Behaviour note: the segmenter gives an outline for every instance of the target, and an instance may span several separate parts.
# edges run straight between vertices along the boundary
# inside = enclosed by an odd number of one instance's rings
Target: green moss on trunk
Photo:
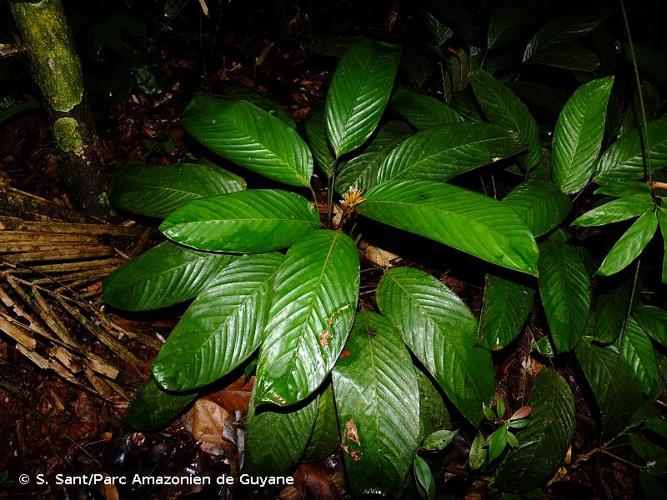
[[[69,153],[75,153],[83,151],[83,140],[79,131],[78,121],[74,118],[70,117],[65,117],[55,120],[53,128],[54,137],[58,146],[61,151]]]

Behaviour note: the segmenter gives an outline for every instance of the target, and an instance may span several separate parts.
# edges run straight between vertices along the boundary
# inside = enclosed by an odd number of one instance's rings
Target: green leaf
[[[498,397],[496,403],[496,413],[498,417],[498,419],[503,419],[504,416],[506,411],[506,408],[504,400],[502,398]]]
[[[490,422],[494,422],[496,420],[496,416],[491,408],[484,402],[482,404],[482,412],[486,420]]]
[[[660,375],[657,357],[650,338],[638,323],[631,316],[628,320],[624,335],[619,349],[623,358],[632,369],[644,393],[648,396],[654,393],[660,381]]]
[[[164,429],[172,421],[189,407],[197,397],[198,393],[186,394],[170,393],[163,390],[158,386],[155,380],[151,378],[138,390],[130,404],[125,417],[125,422],[135,429],[146,432],[152,432]]]
[[[632,313],[635,319],[646,333],[648,333],[652,338],[663,346],[667,348],[667,311],[658,307],[647,305],[642,305],[635,308]]]
[[[327,96],[325,112],[328,139],[336,157],[340,157],[362,145],[371,135],[377,126],[389,100],[400,58],[400,46],[367,39],[363,39],[350,47],[340,61],[333,76]]]
[[[481,69],[475,69],[470,74],[470,81],[479,105],[489,121],[504,129],[516,131],[522,142],[528,146],[529,150],[526,156],[520,158],[520,164],[530,169],[538,164],[542,153],[538,126],[527,107],[508,87],[488,73]]]
[[[614,77],[606,77],[594,80],[578,88],[566,103],[559,117],[554,131],[552,165],[552,173],[554,181],[565,194],[573,194],[584,188],[593,174],[595,165],[599,155],[604,131],[607,104],[609,99],[614,81]]]
[[[430,468],[427,462],[419,456],[415,456],[413,468],[416,481],[419,488],[419,491],[423,498],[430,500],[435,498],[436,490],[436,485]]]
[[[380,127],[376,135],[363,150],[362,152],[343,164],[338,171],[336,178],[336,190],[340,193],[345,193],[350,186],[356,186],[364,192],[377,183],[377,174],[381,164],[387,156],[396,146],[400,142],[411,134],[412,130],[407,124],[397,121],[387,123]]]
[[[332,177],[335,161],[335,159],[327,140],[324,107],[322,104],[318,104],[313,107],[309,116],[304,123],[304,130],[307,142],[312,152],[315,161],[317,165],[328,177]]]
[[[103,280],[103,292],[105,302],[116,308],[131,311],[142,311],[163,308],[192,299],[208,284],[209,279],[236,259],[234,256],[201,252],[182,247],[166,241],[125,264]]]
[[[255,391],[249,408],[245,439],[245,451],[243,471],[256,475],[287,475],[297,466],[309,440],[316,421],[318,406],[318,396],[313,396],[297,405],[286,408],[266,407],[257,408],[258,403]]]
[[[210,283],[189,307],[162,347],[152,366],[153,376],[163,388],[170,390],[185,391],[199,388],[215,381],[227,374],[244,362],[258,348],[266,324],[271,303],[274,277],[283,259],[282,254],[271,253],[240,257],[210,279]]]
[[[354,243],[345,233],[327,230],[318,230],[307,235],[292,246],[278,271],[269,322],[259,359],[257,375],[257,401],[282,405],[290,405],[305,398],[319,387],[324,379],[331,370],[342,350],[353,322],[359,290],[359,256]]]
[[[652,210],[641,215],[614,245],[605,258],[597,272],[597,274],[604,276],[610,276],[619,272],[624,269],[638,257],[653,237],[657,229],[658,223],[656,214]]]
[[[317,462],[323,460],[333,453],[340,446],[341,440],[332,384],[328,383],[319,398],[318,408],[316,421],[302,460],[303,461],[312,461]]]
[[[203,250],[240,253],[269,251],[287,247],[304,235],[320,227],[319,215],[307,199],[297,194],[286,191],[271,189],[255,189],[195,200],[177,209],[166,218],[159,228],[164,235],[177,243]]]
[[[175,209],[187,202],[199,198],[229,193],[245,189],[245,180],[221,168],[209,165],[185,163],[180,165],[127,167],[117,171],[113,174],[110,191],[112,204],[118,209],[156,218],[164,218]]]
[[[494,125],[480,122],[472,123],[465,122],[440,126],[419,132],[404,140],[389,154],[380,167],[378,174],[378,182],[384,182],[394,179],[418,179],[442,182],[456,176],[513,155],[521,151],[523,146],[516,133],[504,130]]]
[[[663,241],[663,256],[662,279],[662,283],[667,285],[667,213],[662,206],[656,213]]]
[[[634,298],[632,295],[633,283],[630,278],[618,286],[599,294],[597,298],[597,308],[595,312],[595,327],[594,340],[605,345],[614,342],[623,329],[629,309]]]
[[[490,18],[487,36],[487,45],[488,49],[499,48],[506,46],[513,42],[523,34],[535,22],[542,17],[545,13],[548,2],[537,0],[508,0],[498,4],[494,10]]]
[[[425,438],[421,446],[426,450],[431,451],[441,451],[445,449],[453,440],[457,432],[456,430],[452,431],[443,429],[434,432]]]
[[[589,5],[584,3],[580,5],[579,9],[565,14],[552,20],[539,30],[528,43],[523,56],[523,62],[527,61],[540,52],[551,46],[567,42],[571,42],[588,34],[603,22],[609,14],[609,9],[603,4],[599,4]]]
[[[488,461],[489,463],[493,461],[501,455],[507,444],[507,428],[504,424],[492,433],[488,440]]]
[[[638,195],[645,195],[650,194],[650,188],[648,184],[644,182],[634,181],[611,181],[598,187],[594,192],[594,194],[603,194],[616,197],[622,197]]]
[[[504,204],[512,208],[525,222],[531,231],[536,237],[545,234],[558,226],[570,212],[572,205],[570,198],[562,193],[558,187],[552,182],[547,180],[535,180],[521,183],[502,200]]]
[[[379,308],[397,328],[410,349],[431,374],[449,398],[464,416],[475,425],[482,421],[481,403],[491,400],[495,387],[492,358],[486,349],[474,346],[477,328],[476,319],[463,301],[437,279],[419,270],[410,268],[395,268],[387,271],[378,285],[376,296]]]
[[[600,347],[594,345],[585,338],[578,344],[575,353],[595,398],[602,418],[602,433],[607,438],[613,437],[622,431],[630,422],[635,412],[642,404],[642,391],[630,367],[619,354],[618,350],[614,346]]]
[[[469,453],[469,462],[471,470],[476,470],[482,467],[486,461],[486,457],[487,453],[485,446],[485,440],[484,436],[480,433],[473,439]]]
[[[510,344],[522,330],[528,318],[534,302],[535,288],[520,282],[508,279],[487,272],[485,282],[483,304],[479,322],[479,337],[485,346],[493,350],[499,350]]]
[[[496,486],[503,491],[516,493],[529,491],[545,483],[555,472],[566,454],[575,430],[575,404],[571,389],[563,378],[552,369],[542,369],[536,378],[534,388],[528,404],[533,408],[529,426],[518,434],[519,446],[511,449],[498,467],[495,482]]]
[[[421,18],[428,32],[435,47],[440,47],[447,41],[454,36],[454,31],[444,24],[435,16],[429,12],[421,9]]]
[[[40,109],[40,105],[36,102],[30,101],[25,101],[23,102],[14,102],[5,107],[0,107],[0,125],[6,122],[14,116],[24,111],[36,109]]]
[[[400,88],[395,93],[391,101],[391,109],[402,117],[418,130],[424,130],[443,125],[463,122],[463,118],[455,111],[445,103],[437,99],[402,88]]]
[[[632,180],[643,180],[645,175],[645,167],[641,136],[638,128],[623,135],[605,151],[597,164],[594,180],[600,184],[605,184],[613,182],[622,182]],[[646,131],[648,139],[648,148],[651,170],[654,171],[667,165],[667,117],[648,122]]]
[[[296,129],[296,123],[288,111],[281,105],[273,100],[250,89],[241,85],[234,85],[225,95],[226,100],[233,100],[237,101],[244,100],[249,102],[277,118],[293,129]]]
[[[589,211],[575,219],[572,224],[584,227],[600,226],[608,224],[622,221],[637,217],[653,208],[653,201],[648,193],[635,195],[618,198],[597,207]]]
[[[600,67],[600,58],[595,52],[582,45],[574,43],[565,43],[552,46],[533,56],[530,61],[532,63],[573,71],[594,73]]]
[[[247,101],[227,101],[205,96],[196,96],[185,109],[182,121],[184,128],[197,140],[212,151],[246,168],[270,179],[294,186],[309,186],[313,168],[313,162],[311,154],[305,143],[294,130],[277,118]]]
[[[507,444],[509,444],[512,448],[516,448],[519,446],[519,442],[515,435],[511,432],[507,432]]]
[[[440,429],[451,429],[451,420],[444,400],[441,393],[426,375],[420,369],[416,369],[418,381],[420,397],[419,412],[420,410],[419,421],[420,427],[419,440],[420,442],[428,435]]]
[[[385,318],[370,312],[359,312],[345,350],[350,353],[338,361],[332,375],[341,433],[347,473],[353,492],[357,495],[377,494],[388,495],[400,489],[409,473],[418,444],[419,430],[419,398],[417,377],[408,352],[399,335]]]
[[[592,294],[590,277],[585,264],[577,250],[570,245],[558,242],[545,242],[540,247],[540,255],[539,264],[540,276],[538,281],[540,294],[554,344],[558,352],[567,352],[574,348],[584,332],[591,309]]]
[[[381,183],[366,193],[366,201],[357,207],[358,213],[375,220],[434,240],[473,255],[497,265],[533,275],[537,274],[537,262],[538,251],[534,238],[522,220],[512,209],[493,199],[455,186],[428,181],[408,180]]]

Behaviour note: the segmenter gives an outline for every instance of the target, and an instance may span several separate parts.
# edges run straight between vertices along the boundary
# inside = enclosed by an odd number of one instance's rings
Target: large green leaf
[[[334,169],[335,159],[327,140],[324,108],[324,104],[318,104],[312,107],[311,113],[304,123],[304,130],[307,142],[311,150],[316,163],[319,167],[327,176],[331,177]]]
[[[523,61],[528,61],[536,54],[551,46],[567,42],[571,42],[588,34],[603,22],[609,14],[609,10],[605,5],[600,3],[594,4],[583,3],[579,8],[554,19],[548,23],[537,32],[528,43],[523,56]]]
[[[287,247],[304,235],[320,226],[319,215],[307,199],[297,194],[286,191],[270,189],[256,189],[194,200],[177,209],[164,220],[160,227],[164,235],[175,242],[202,250],[233,252],[237,253],[269,251]]]
[[[613,437],[622,431],[630,422],[635,412],[643,404],[642,391],[631,368],[620,355],[618,349],[612,346],[600,347],[591,343],[588,339],[584,338],[578,345],[575,352],[590,387],[595,397],[602,419],[602,434],[607,438]]]
[[[528,154],[524,157],[520,158],[520,162],[527,168],[532,168],[539,162],[542,152],[538,126],[527,107],[508,87],[488,73],[481,69],[474,69],[470,75],[470,80],[473,90],[483,112],[490,121],[505,129],[517,132],[521,141],[529,147]]]
[[[667,347],[667,311],[656,306],[642,305],[636,307],[633,311],[633,316],[645,332],[664,347]]]
[[[230,264],[210,280],[210,284],[193,302],[172,332],[160,351],[152,366],[153,375],[161,386],[169,390],[186,391],[204,386],[219,379],[243,363],[258,348],[266,324],[271,303],[274,277],[283,258],[282,254],[270,253],[242,257]]]
[[[606,184],[612,182],[620,182],[634,180],[643,180],[645,175],[645,162],[642,145],[641,135],[639,129],[635,129],[620,137],[612,146],[607,149],[598,162],[594,179],[597,183]],[[648,123],[646,131],[648,140],[647,146],[652,170],[667,166],[667,118],[661,118]]]
[[[609,276],[621,271],[637,258],[653,237],[657,229],[658,223],[656,213],[652,210],[641,215],[621,237],[611,249],[603,261],[596,274],[604,276]]]
[[[350,47],[339,62],[328,90],[325,112],[328,138],[335,155],[339,157],[361,146],[371,135],[378,124],[390,97],[400,58],[400,46],[366,39],[363,39]]]
[[[249,408],[245,439],[245,450],[243,471],[255,475],[268,475],[272,476],[289,474],[298,464],[310,437],[316,421],[319,397],[314,395],[297,405],[286,408],[267,407],[263,406],[258,408],[257,395],[255,391]]]
[[[585,187],[592,175],[600,151],[604,130],[607,105],[615,77],[604,77],[590,82],[578,88],[566,103],[560,114],[554,131],[552,163],[552,174],[555,182],[564,193],[570,194],[578,192]]]
[[[441,182],[466,172],[516,154],[523,149],[523,145],[515,132],[505,130],[489,123],[477,122],[475,123],[461,123],[444,125],[419,132],[404,140],[389,154],[380,167],[378,174],[379,183],[393,179],[414,179],[431,180]]]
[[[179,165],[126,167],[114,173],[111,184],[111,203],[119,209],[151,217],[162,218],[186,202],[203,197],[225,194],[245,189],[245,180],[223,169],[210,165],[185,163]]]
[[[261,175],[276,181],[295,186],[308,186],[313,168],[312,156],[304,141],[300,138],[296,131],[277,118],[247,101],[227,101],[205,96],[196,96],[186,108],[182,120],[184,128],[197,140],[214,152]]]
[[[524,34],[527,29],[544,15],[549,2],[541,0],[507,0],[498,4],[495,8],[490,18],[487,36],[487,45],[488,49],[498,48],[503,47],[511,43]]]
[[[474,346],[477,335],[477,321],[463,301],[437,279],[421,271],[411,268],[395,268],[386,272],[377,289],[377,303],[383,314],[396,326],[409,348],[431,374],[452,402],[471,423],[478,424],[482,419],[482,403],[489,401],[493,395],[495,385],[491,355],[485,348]]]
[[[663,256],[662,279],[662,283],[667,285],[667,212],[664,207],[661,207],[656,213],[663,241]]]
[[[130,311],[142,311],[162,308],[192,299],[206,286],[210,278],[237,258],[229,255],[199,252],[166,241],[127,263],[115,271],[104,280],[103,285],[104,300],[113,307]]]
[[[582,45],[574,43],[565,43],[552,46],[535,55],[531,59],[531,63],[580,72],[586,72],[593,73],[600,67],[600,58],[595,52]]]
[[[528,403],[532,409],[528,426],[518,434],[519,446],[511,450],[499,465],[494,483],[500,490],[517,493],[529,491],[540,486],[549,480],[556,471],[563,460],[573,437],[576,423],[575,402],[571,389],[566,382],[555,370],[544,369],[536,376],[534,388]]]
[[[421,370],[417,367],[416,372],[418,381],[420,398],[419,409],[419,424],[420,428],[419,443],[427,436],[441,429],[451,429],[452,425],[449,413],[444,399],[439,390]]]
[[[319,461],[323,460],[335,451],[341,445],[341,440],[332,384],[328,383],[325,390],[320,394],[316,421],[302,460],[305,461]]]
[[[290,405],[302,400],[318,388],[335,363],[343,348],[354,318],[359,289],[359,256],[354,242],[342,232],[319,230],[309,234],[292,246],[278,272],[269,323],[266,329],[266,336],[260,354],[257,373],[257,401],[285,405]]]
[[[361,153],[344,163],[339,170],[336,177],[336,190],[340,193],[344,193],[351,186],[355,186],[364,191],[369,189],[377,183],[377,174],[381,164],[398,143],[410,135],[412,131],[408,124],[398,121],[391,121],[380,127],[376,135],[364,149]]]
[[[541,297],[554,345],[559,352],[564,352],[572,350],[583,334],[590,314],[592,297],[590,277],[586,265],[577,249],[568,244],[554,241],[549,241],[540,245],[540,252],[539,265],[540,274],[538,282]]]
[[[370,312],[359,312],[356,319],[346,347],[346,356],[338,361],[332,375],[346,467],[352,490],[358,495],[388,495],[400,489],[409,473],[415,452],[419,444],[419,389],[416,373],[408,352],[399,335],[385,318]]]
[[[628,196],[610,201],[589,211],[575,219],[572,224],[584,227],[600,226],[608,224],[622,221],[637,217],[653,208],[653,201],[648,193],[636,195]]]
[[[418,130],[424,130],[446,124],[463,122],[463,118],[459,114],[446,104],[440,100],[402,88],[396,91],[391,101],[391,109],[402,117]]]
[[[170,393],[163,390],[158,386],[155,380],[151,378],[138,390],[130,404],[124,419],[131,427],[144,432],[152,432],[161,430],[188,408],[197,397],[197,393],[186,394],[180,393]]]
[[[484,345],[493,350],[502,349],[511,343],[521,331],[527,320],[534,302],[535,288],[526,284],[492,274],[486,274],[483,304],[479,322],[479,337]]]
[[[558,226],[570,212],[572,205],[571,200],[559,190],[557,186],[548,180],[535,180],[522,183],[518,186],[503,199],[503,203],[511,208],[524,220],[528,227],[536,237],[545,234]]]
[[[296,123],[288,111],[279,103],[242,85],[239,84],[234,86],[224,94],[227,100],[244,100],[251,103],[279,119],[291,128],[296,129]]]
[[[620,346],[618,346],[623,358],[632,369],[645,395],[652,395],[660,382],[660,372],[656,353],[653,347],[651,340],[647,334],[634,318],[630,317],[627,323],[624,334],[619,340]]]
[[[628,279],[619,285],[597,295],[597,307],[595,311],[595,324],[594,341],[604,344],[609,344],[615,341],[623,329],[631,303],[635,299],[632,297],[633,285],[632,279]]]
[[[366,193],[366,201],[357,207],[359,213],[374,220],[423,236],[476,256],[494,264],[530,274],[537,274],[538,249],[533,236],[519,216],[512,209],[489,197],[451,185],[415,180],[396,180],[377,185]]]

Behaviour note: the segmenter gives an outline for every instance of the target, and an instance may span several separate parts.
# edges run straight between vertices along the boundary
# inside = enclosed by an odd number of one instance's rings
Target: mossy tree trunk
[[[10,0],[12,13],[31,62],[33,75],[42,92],[44,101],[52,120],[53,137],[61,156],[61,178],[74,199],[86,213],[104,217],[108,212],[108,179],[101,158],[98,139],[85,102],[81,66],[73,43],[71,31],[60,0]]]

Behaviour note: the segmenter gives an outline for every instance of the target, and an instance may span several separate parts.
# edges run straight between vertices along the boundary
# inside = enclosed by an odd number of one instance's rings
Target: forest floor
[[[39,484],[38,473],[52,478],[55,474],[164,475],[218,476],[238,471],[243,434],[228,430],[240,428],[248,408],[252,381],[239,376],[226,382],[163,432],[137,433],[122,422],[132,395],[149,376],[149,365],[183,309],[178,307],[154,314],[134,315],[106,309],[101,296],[101,280],[115,268],[160,241],[158,233],[147,221],[130,220],[117,213],[111,223],[92,220],[78,213],[58,181],[58,160],[44,113],[32,110],[0,127],[0,196],[15,201],[0,208],[0,359],[0,498],[60,498],[66,493],[71,498],[176,498],[190,494],[196,498],[343,498],[346,492],[340,453],[320,463],[302,465],[295,473],[295,486],[263,491],[215,486],[146,486],[118,485],[94,486]],[[193,146],[178,123],[184,106],[196,91],[224,95],[229,89],[241,87],[270,95],[286,107],[297,121],[305,119],[313,102],[323,99],[332,64],[306,58],[302,47],[258,37],[250,39],[231,36],[226,42],[239,56],[202,62],[193,50],[183,53],[176,41],[160,48],[154,66],[165,85],[154,95],[132,91],[124,101],[113,100],[93,110],[107,166],[111,171],[132,161],[166,164],[181,160]],[[596,498],[614,490],[614,498],[633,498],[634,479],[624,462],[606,460],[594,451],[595,422],[581,375],[564,366],[556,366],[574,389],[577,402],[577,433],[565,464],[549,488],[551,497]],[[430,246],[415,248],[410,239],[394,245],[379,238],[375,243],[399,255],[404,263],[420,262],[463,298],[476,314],[481,309],[484,273],[460,255],[448,260]],[[523,334],[508,352],[496,355],[499,392],[511,407],[519,407],[528,397],[534,376],[546,361],[532,354],[533,341],[543,335],[543,318],[534,310]],[[439,479],[446,490],[469,499],[485,496],[489,477],[470,476],[464,463],[472,434],[462,432],[455,443],[451,461]],[[361,297],[373,308],[371,293],[383,269],[368,262]],[[31,483],[22,486],[16,478],[28,473]],[[241,55],[246,52],[262,60]]]

